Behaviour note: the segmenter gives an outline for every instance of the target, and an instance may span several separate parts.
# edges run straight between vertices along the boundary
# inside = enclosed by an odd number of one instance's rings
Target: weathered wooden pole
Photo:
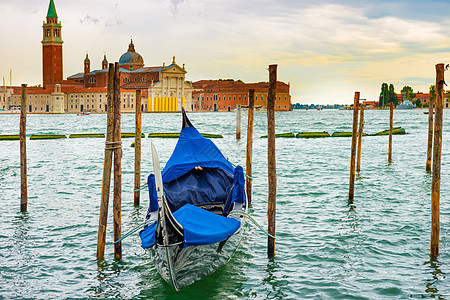
[[[429,105],[428,126],[428,134],[427,151],[426,166],[426,170],[427,172],[431,171],[432,160],[433,142],[433,121],[434,117],[433,108],[434,101],[430,101],[432,100],[430,98]]]
[[[355,162],[356,154],[357,138],[358,116],[358,112],[360,92],[355,92],[354,100],[353,117],[352,141],[351,146],[351,157],[350,168],[349,191],[349,203],[353,203],[354,195],[355,170]]]
[[[240,104],[237,104],[236,111],[236,139],[240,139],[241,137],[241,108]]]
[[[361,151],[362,143],[363,132],[364,124],[364,106],[362,105],[361,104],[360,111],[359,129],[358,136],[358,141],[357,154],[357,158],[356,171],[359,172],[360,172]]]
[[[141,109],[141,90],[136,90],[136,98],[135,121],[135,171],[134,200],[134,205],[136,206],[140,205],[140,187],[141,155],[141,138],[142,130],[141,126],[142,122]]]
[[[246,160],[246,173],[248,177],[246,177],[246,192],[249,205],[251,205],[252,197],[252,179],[248,178],[252,176],[252,155],[253,133],[254,109],[254,89],[249,89],[248,112],[248,118],[247,137]]]
[[[269,65],[269,85],[267,105],[267,116],[268,138],[268,209],[267,213],[268,219],[268,233],[275,237],[276,219],[276,194],[277,180],[276,176],[275,133],[275,114],[274,110],[275,106],[277,76],[277,65]],[[272,237],[268,236],[268,257],[271,258],[275,256],[275,241]]]
[[[114,189],[113,208],[114,240],[115,242],[121,238],[121,201],[122,189],[121,174],[122,173],[121,166],[122,152],[121,139],[121,109],[120,86],[120,75],[118,62],[115,62],[114,85]],[[114,243],[114,253],[116,259],[122,259],[122,242]]]
[[[114,145],[113,139],[114,129],[114,124],[113,120],[114,116],[114,107],[113,103],[114,93],[114,66],[111,62],[109,65],[108,81],[107,100],[107,129],[105,149],[104,164],[103,168],[102,191],[100,207],[100,213],[98,233],[97,252],[97,259],[101,261],[104,257],[106,234],[109,200],[111,177],[111,173],[112,157]]]
[[[431,228],[430,251],[431,257],[436,258],[439,254],[439,244],[440,226],[439,222],[440,214],[440,178],[441,158],[442,140],[443,118],[443,95],[444,73],[444,64],[436,64],[436,88],[435,111],[434,137],[433,150],[432,186],[431,189]]]
[[[26,119],[27,111],[26,113],[27,105],[27,100],[26,102],[27,94],[27,84],[22,84],[21,91],[21,104],[20,127],[20,156],[21,178],[21,191],[20,212],[27,212],[27,174],[26,153]]]
[[[394,104],[392,101],[390,104],[390,115],[389,132],[389,139],[388,156],[388,160],[391,161],[392,159],[392,143],[393,125],[393,114]]]

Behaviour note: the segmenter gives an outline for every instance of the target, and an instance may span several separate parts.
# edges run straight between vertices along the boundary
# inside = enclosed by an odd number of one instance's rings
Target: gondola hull
[[[177,290],[189,285],[211,274],[229,261],[239,246],[242,240],[244,232],[245,219],[242,217],[240,229],[225,241],[207,245],[192,246],[184,248],[182,244],[178,245],[169,245],[168,248],[169,255],[167,255],[165,247],[155,244],[151,249],[152,254],[155,266],[163,279],[170,285]],[[172,279],[170,273],[169,264],[172,266]]]
[[[180,138],[162,172],[155,146],[151,144],[154,174],[149,174],[147,182],[150,200],[146,221],[148,225],[139,233],[142,241],[142,247],[151,251],[156,268],[164,280],[177,290],[189,285],[207,276],[225,264],[234,254],[242,239],[248,205],[245,193],[245,181],[242,166],[233,166],[212,141],[203,137],[192,125],[183,111],[183,127],[180,133]]]

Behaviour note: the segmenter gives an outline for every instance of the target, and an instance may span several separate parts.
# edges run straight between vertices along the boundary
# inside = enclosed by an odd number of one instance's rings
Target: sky
[[[143,56],[146,67],[171,63],[174,54],[178,65],[186,64],[186,80],[230,78],[251,82],[268,81],[268,64],[278,64],[278,80],[290,83],[292,103],[314,104],[352,104],[355,91],[360,91],[362,99],[377,100],[383,82],[394,84],[397,93],[407,84],[417,91],[428,92],[429,86],[435,82],[435,63],[450,63],[450,37],[448,31],[450,27],[450,1],[360,0],[306,0],[127,0],[54,0],[59,19],[62,23],[64,78],[83,71],[83,61],[87,52],[91,61],[91,70],[100,69],[104,53],[110,62],[118,61],[121,55],[126,52],[132,36],[136,51]],[[11,69],[13,85],[27,84],[34,85],[42,82],[42,25],[47,13],[49,0],[0,0],[0,75],[9,83]]]

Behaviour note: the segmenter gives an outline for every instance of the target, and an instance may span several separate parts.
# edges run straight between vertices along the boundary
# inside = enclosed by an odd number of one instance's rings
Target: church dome
[[[136,52],[132,41],[131,39],[131,44],[130,42],[128,50],[126,53],[122,54],[119,60],[119,63],[120,67],[123,67],[131,70],[139,68],[144,66],[144,62],[142,56]]]

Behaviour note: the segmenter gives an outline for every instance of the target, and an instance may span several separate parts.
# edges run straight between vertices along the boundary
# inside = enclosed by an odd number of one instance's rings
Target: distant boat
[[[90,115],[90,112],[80,112],[82,113],[77,113],[77,117],[78,116]]]
[[[410,101],[406,99],[406,91],[403,95],[403,99],[402,103],[396,106],[396,109],[404,110],[408,110],[416,108],[415,107],[415,105]]]
[[[404,100],[401,104],[397,105],[396,109],[404,110],[408,110],[416,108],[415,107],[415,106],[412,102],[408,100]]]
[[[267,112],[266,108],[261,105],[255,105],[254,107],[254,111],[255,113],[260,112]],[[241,105],[241,111],[246,112],[244,111],[248,111],[248,105]],[[237,110],[235,109],[231,110],[234,112]]]
[[[429,114],[429,110],[426,110],[422,113],[426,114]],[[433,113],[434,114],[435,114],[434,110]]]

